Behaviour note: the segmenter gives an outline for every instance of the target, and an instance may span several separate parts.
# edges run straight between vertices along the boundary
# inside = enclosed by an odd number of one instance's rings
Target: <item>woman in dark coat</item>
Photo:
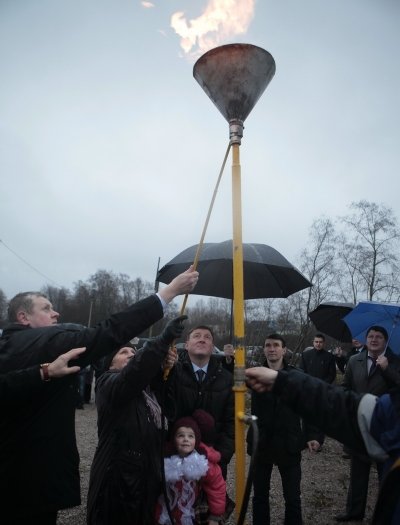
[[[168,324],[161,335],[148,343],[135,354],[131,348],[125,346],[105,361],[103,369],[108,370],[100,376],[96,385],[96,401],[98,412],[98,432],[99,442],[92,465],[87,506],[87,523],[91,525],[149,525],[154,523],[154,510],[160,490],[161,472],[161,444],[162,436],[161,409],[158,402],[163,381],[162,376],[162,366],[166,360],[168,365],[174,364],[175,358],[169,347],[173,340],[180,337],[184,328],[182,322],[187,316],[181,316]]]

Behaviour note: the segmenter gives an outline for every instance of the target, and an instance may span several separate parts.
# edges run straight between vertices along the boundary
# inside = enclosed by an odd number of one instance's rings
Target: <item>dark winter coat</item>
[[[368,352],[364,351],[351,357],[347,365],[342,385],[347,389],[351,389],[358,393],[370,393],[377,396],[380,396],[386,393],[392,388],[396,386],[400,386],[400,358],[396,355],[388,348],[384,354],[388,360],[388,367],[384,370],[378,366],[370,376],[368,373]]]
[[[346,392],[343,388],[334,386],[296,370],[279,371],[272,392],[280,397],[281,401],[302,417],[307,423],[317,426],[328,435],[345,444],[350,448],[356,450],[363,447],[363,442],[357,421],[357,411],[361,396],[350,391]]]
[[[40,365],[35,366],[27,369],[14,371],[3,374],[0,375],[0,405],[1,407],[11,402],[26,401],[30,396],[32,391],[37,391],[42,387],[43,381],[40,372]]]
[[[380,459],[390,465],[395,462],[393,467],[384,478],[372,521],[372,525],[398,525],[400,518],[400,464],[399,460],[400,450],[400,390],[397,386],[391,395],[385,395],[380,398],[367,394],[362,395],[339,387],[335,387],[319,380],[297,372],[290,373],[284,371],[279,372],[272,391],[293,410],[312,424],[318,426],[328,435],[344,444],[359,454],[369,454],[372,459],[377,459],[377,455],[371,455],[371,451],[386,452],[386,458]]]
[[[161,366],[169,347],[154,341],[147,343],[121,371],[110,370],[100,377],[96,386],[96,403],[98,411],[98,434],[99,440],[92,466],[87,505],[88,525],[150,525],[154,523],[154,511],[157,499],[161,491],[161,470],[162,460],[161,429],[157,429],[142,392],[152,382],[152,388],[161,388],[163,384]]]
[[[336,364],[335,357],[330,353],[323,349],[321,350],[317,350],[313,348],[306,350],[302,352],[299,368],[301,369],[306,373],[314,377],[316,377],[328,383],[334,383],[336,376]]]
[[[234,452],[234,412],[233,375],[224,368],[220,360],[213,356],[210,357],[207,374],[201,384],[197,380],[191,361],[188,356],[174,366],[171,381],[171,396],[175,401],[176,412],[175,419],[192,414],[196,409],[200,408],[210,413],[215,418],[215,438],[211,444],[221,453],[221,466],[228,464]]]
[[[258,417],[257,422],[259,430],[259,441],[257,457],[265,463],[269,463],[285,465],[291,465],[301,462],[301,452],[305,447],[308,440],[315,439],[315,437],[307,437],[303,430],[300,417],[294,412],[277,396],[272,392],[258,393],[252,390],[251,397],[251,413]],[[248,433],[247,440],[248,443],[247,450],[251,456],[253,452],[252,445],[252,433],[250,428]],[[283,369],[288,371],[295,368],[285,363]],[[266,361],[263,366],[268,366]]]
[[[76,379],[74,375],[41,384],[37,391],[31,391],[30,384],[26,384],[25,401],[17,398],[3,406],[0,422],[0,502],[2,518],[8,509],[16,516],[29,516],[35,513],[50,512],[80,504],[79,458],[75,435]],[[75,325],[59,325],[35,329],[18,324],[14,324],[4,330],[0,342],[0,373],[26,368],[40,363],[49,362],[72,348],[86,346],[88,350],[75,362],[84,367],[93,360],[114,350],[161,318],[163,314],[161,303],[155,295],[137,303],[123,312],[116,314],[93,328],[85,328]]]

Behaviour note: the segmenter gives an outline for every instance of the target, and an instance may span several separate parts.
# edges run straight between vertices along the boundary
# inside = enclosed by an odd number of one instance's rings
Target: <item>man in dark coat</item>
[[[335,381],[336,375],[336,361],[334,355],[325,350],[325,336],[318,332],[314,337],[313,342],[313,346],[311,349],[307,349],[302,353],[299,366],[305,373],[331,384]],[[324,440],[324,433],[319,431],[317,439],[322,447]],[[313,428],[309,431],[315,433],[318,429]]]
[[[383,470],[387,473],[384,478],[379,493],[371,525],[398,525],[400,521],[400,386],[394,387],[390,394],[385,394],[379,398],[370,394],[360,394],[331,385],[296,371],[276,371],[262,367],[246,369],[247,385],[258,392],[271,391],[293,410],[311,423],[320,427],[331,437],[338,440],[349,448],[384,464]]]
[[[353,355],[357,355],[365,350],[365,347],[362,342],[356,339],[352,339],[352,346],[350,350],[348,352],[346,356],[346,367],[348,362]]]
[[[84,348],[77,348],[63,354],[45,367],[38,365],[21,370],[16,370],[0,375],[0,407],[6,406],[10,404],[28,400],[33,393],[43,388],[45,382],[79,372],[80,366],[69,366],[69,361],[77,359],[80,354],[86,349]]]
[[[277,465],[282,481],[283,493],[285,501],[285,525],[301,525],[302,521],[300,484],[301,480],[301,452],[307,445],[309,450],[313,451],[319,449],[319,443],[310,435],[306,435],[302,428],[300,417],[271,392],[258,393],[253,391],[251,395],[251,413],[256,416],[259,429],[259,440],[256,460],[254,464],[253,483],[254,492],[253,501],[253,525],[270,525],[270,510],[269,499],[270,483],[273,465]],[[265,339],[264,352],[266,359],[264,366],[276,370],[286,370],[295,369],[285,361],[286,349],[285,340],[278,334],[271,334]],[[252,456],[252,433],[250,428],[248,435],[248,453]]]
[[[162,440],[161,401],[163,384],[162,365],[168,356],[170,366],[175,362],[175,356],[172,350],[168,350],[170,343],[181,335],[184,328],[182,322],[187,316],[182,316],[169,323],[160,336],[150,341],[140,350],[136,352],[130,347],[122,347],[115,355],[107,356],[105,366],[107,370],[100,376],[96,384],[96,403],[98,411],[98,432],[99,440],[92,466],[91,472],[87,506],[87,524],[92,525],[153,525],[156,503],[161,492]]]
[[[385,329],[379,326],[372,326],[367,333],[366,351],[359,352],[351,357],[347,365],[343,381],[344,388],[361,394],[368,393],[378,396],[385,394],[394,386],[400,383],[400,359],[387,348],[388,335]],[[371,463],[368,457],[360,457],[356,454],[351,454],[350,479],[346,505],[346,512],[336,517],[337,521],[343,522],[363,518],[367,501],[369,478]],[[381,479],[381,472],[378,467],[378,474]]]
[[[14,402],[3,408],[0,423],[0,496],[2,524],[37,524],[44,525],[56,523],[58,509],[80,505],[79,459],[75,435],[76,380],[72,375],[55,381],[51,381],[42,389],[17,406]],[[75,363],[82,367],[113,351],[163,317],[163,307],[177,295],[191,290],[197,281],[198,273],[190,269],[175,279],[157,295],[153,295],[114,315],[92,328],[84,328],[77,325],[57,325],[58,315],[47,298],[38,293],[19,294],[9,304],[9,315],[10,325],[4,329],[0,342],[0,374],[52,361],[61,354],[75,347],[86,347],[86,351]]]
[[[188,333],[186,344],[187,355],[178,361],[171,373],[171,397],[175,400],[176,408],[175,420],[192,414],[196,409],[200,408],[211,414],[215,420],[215,438],[211,443],[221,454],[221,470],[226,479],[227,466],[234,452],[234,416],[233,375],[222,366],[221,360],[212,355],[214,345],[212,330],[206,326],[198,326]]]
[[[316,377],[331,384],[335,381],[336,375],[336,366],[335,357],[324,348],[325,344],[325,336],[319,333],[314,336],[313,343],[313,347],[304,351],[301,356],[299,367],[301,369],[306,373],[314,377]]]

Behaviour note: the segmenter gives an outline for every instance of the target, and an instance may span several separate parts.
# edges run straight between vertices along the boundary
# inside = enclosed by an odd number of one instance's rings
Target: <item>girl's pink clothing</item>
[[[195,516],[194,504],[201,489],[206,493],[210,515],[217,520],[221,518],[225,512],[226,498],[226,483],[223,477],[219,466],[220,454],[214,448],[201,444],[201,448],[206,451],[207,457],[194,450],[189,456],[182,458],[176,455],[164,459],[167,492],[171,511],[177,525],[193,525]],[[156,510],[156,520],[159,525],[171,525],[163,496],[159,497]]]

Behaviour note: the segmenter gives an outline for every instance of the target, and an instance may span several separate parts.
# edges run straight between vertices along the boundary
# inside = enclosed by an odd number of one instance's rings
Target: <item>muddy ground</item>
[[[333,516],[344,512],[349,474],[349,460],[343,458],[342,446],[335,441],[328,438],[321,452],[312,454],[303,451],[302,470],[302,504],[304,525],[328,525],[336,523]],[[80,470],[81,474],[82,505],[76,508],[60,512],[58,523],[62,525],[79,525],[85,523],[85,505],[90,467],[97,442],[96,425],[96,407],[93,403],[85,405],[85,410],[76,410],[76,426],[77,440],[81,458]],[[271,524],[283,524],[284,506],[279,474],[274,468],[271,489]],[[371,474],[369,495],[364,523],[369,523],[378,488],[376,470],[373,466]],[[228,476],[228,493],[235,499],[234,459],[230,466]],[[247,523],[251,525],[251,504],[247,516]],[[229,521],[229,525],[234,525],[235,520],[233,516]]]

